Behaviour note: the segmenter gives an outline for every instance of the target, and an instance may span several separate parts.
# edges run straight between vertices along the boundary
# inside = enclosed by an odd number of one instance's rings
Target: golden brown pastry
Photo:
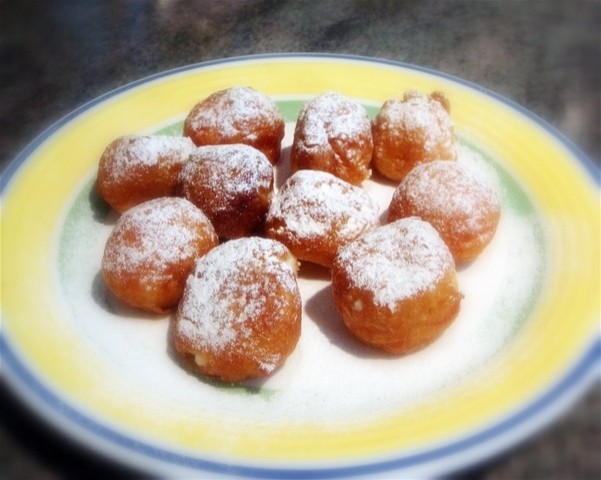
[[[329,267],[338,249],[374,227],[378,224],[378,209],[364,189],[353,185],[329,173],[316,170],[299,170],[288,179],[275,196],[267,215],[265,226],[267,236],[278,240],[285,244],[298,259]]]
[[[326,171],[354,185],[359,185],[371,175],[370,165],[373,148],[371,125],[365,109],[357,103],[335,92],[326,92],[316,97],[304,105],[297,120],[290,159],[293,172],[302,169],[312,169]]]
[[[300,336],[301,324],[301,301],[296,279],[297,261],[285,246],[273,240],[256,237],[249,237],[229,241],[212,250],[198,261],[186,284],[186,288],[175,319],[173,334],[175,347],[191,367],[203,374],[229,382],[267,376],[280,366],[293,351]]]
[[[194,106],[184,121],[184,135],[191,138],[197,146],[223,144],[233,144],[240,143],[252,146],[264,153],[269,160],[274,165],[278,162],[281,150],[281,144],[285,131],[285,123],[275,103],[267,96],[249,87],[237,86],[215,92]]]
[[[336,309],[351,333],[363,342],[394,354],[406,354],[423,348],[438,338],[458,314],[462,297],[459,292],[454,262],[449,250],[431,224],[414,217],[394,222],[371,231],[341,249],[334,260],[332,268],[332,285]]]
[[[419,165],[407,175],[394,192],[389,208],[388,221],[392,221],[409,216],[418,216],[433,225],[449,248],[456,262],[466,262],[475,259],[491,241],[496,231],[500,216],[500,203],[494,191],[460,163],[452,161],[436,161]]]
[[[372,163],[374,168],[386,178],[396,181],[401,180],[418,163],[441,159],[456,159],[453,124],[449,112],[449,102],[441,92],[435,92],[428,97],[413,90],[405,93],[403,99],[390,99],[383,104],[379,113],[372,121],[372,127],[374,146]]]
[[[183,198],[164,197],[145,202],[129,209],[121,216],[106,242],[101,265],[101,273],[108,288],[117,297],[127,304],[150,312],[164,313],[176,308],[183,292],[184,285],[196,259],[217,245],[218,239],[214,229],[205,215],[191,203]]]
[[[96,189],[100,196],[117,212],[122,212],[145,201],[160,197],[174,195],[180,170],[195,147],[189,138],[182,137],[155,135],[145,135],[139,136],[131,135],[117,138],[107,146],[100,159],[96,182]]]
[[[228,239],[248,236],[262,224],[271,202],[273,191],[274,174],[272,165],[264,154],[252,147],[240,144],[198,147],[182,170],[179,177],[180,193],[197,206],[207,215],[219,236]]]

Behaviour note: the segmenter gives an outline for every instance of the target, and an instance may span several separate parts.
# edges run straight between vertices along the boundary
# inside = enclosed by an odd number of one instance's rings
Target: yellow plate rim
[[[376,472],[436,465],[440,468],[451,457],[457,463],[480,442],[486,440],[494,443],[496,452],[509,432],[515,437],[518,428],[520,438],[533,432],[540,424],[535,422],[527,429],[516,427],[521,418],[537,416],[547,422],[550,410],[557,414],[557,406],[576,396],[573,392],[582,392],[598,375],[598,368],[601,355],[601,340],[598,332],[582,349],[578,357],[570,359],[558,381],[514,411],[510,412],[496,424],[486,426],[458,442],[434,446],[430,451],[420,451],[404,457],[374,461],[368,464],[302,468],[298,470],[291,470],[285,466],[273,467],[262,465],[231,465],[204,459],[191,459],[176,452],[163,452],[150,445],[139,448],[139,443],[120,436],[75,410],[65,426],[65,417],[56,411],[48,412],[48,401],[53,404],[62,403],[61,399],[30,372],[27,359],[20,356],[20,352],[11,350],[10,337],[3,327],[0,339],[5,367],[4,371],[11,384],[38,412],[61,428],[87,440],[91,444],[97,444],[98,435],[106,445],[102,448],[125,461],[129,456],[120,450],[132,450],[144,460],[148,456],[166,459],[166,464],[174,463],[179,466],[208,471],[231,471],[251,475],[274,475],[279,471],[288,474],[294,471],[313,475],[322,473],[333,474]],[[386,60],[344,55],[306,54],[275,54],[233,58],[192,65],[154,75],[114,90],[84,105],[57,122],[29,145],[5,170],[2,180],[2,195],[4,199],[11,194],[11,180],[19,175],[20,169],[35,152],[43,147],[44,143],[63,128],[104,103],[123,94],[127,95],[139,87],[181,75],[239,64],[270,62],[295,62],[354,63],[362,65],[414,71],[460,85],[493,99],[537,125],[565,148],[567,153],[584,172],[585,182],[594,183],[596,171],[591,162],[574,146],[550,125],[507,99],[462,80],[428,69]],[[475,461],[469,453],[470,461]],[[2,219],[4,224],[4,205]],[[586,188],[594,188],[589,184]]]

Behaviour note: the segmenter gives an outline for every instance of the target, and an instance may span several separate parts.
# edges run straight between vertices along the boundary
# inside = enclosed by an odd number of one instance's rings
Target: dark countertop
[[[513,100],[539,116],[568,136],[599,167],[601,160],[601,2],[560,0],[496,1],[366,1],[221,0],[217,1],[151,0],[70,0],[0,0],[0,166],[2,170],[32,139],[57,120],[85,102],[122,85],[160,71],[213,59],[260,53],[285,52],[316,52],[343,53],[379,57],[428,67],[474,82]],[[598,383],[568,414],[538,436],[491,462],[459,476],[472,479],[601,479],[601,387]],[[132,476],[127,471],[96,458],[54,432],[43,427],[2,384],[0,391],[0,475],[4,478],[115,478]]]

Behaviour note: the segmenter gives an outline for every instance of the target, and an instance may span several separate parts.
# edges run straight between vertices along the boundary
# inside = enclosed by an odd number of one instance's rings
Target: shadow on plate
[[[165,318],[165,314],[155,314],[131,307],[116,297],[108,288],[103,280],[101,272],[99,270],[92,281],[92,297],[95,303],[104,311],[119,317],[131,319],[132,318],[138,318],[142,320],[160,320]]]
[[[311,262],[299,260],[300,265],[298,273],[298,277],[302,279],[311,280],[319,280],[330,281],[331,277],[330,270],[326,267],[321,266]]]
[[[88,199],[91,210],[93,213],[94,220],[105,225],[114,226],[119,218],[119,214],[111,208],[111,206],[97,193],[95,185],[95,178],[88,187],[89,188]]]
[[[333,293],[331,285],[329,285],[320,290],[305,302],[305,312],[308,318],[314,322],[333,345],[355,356],[362,358],[383,359],[394,358],[384,352],[363,343],[356,339],[349,331],[335,310]]]

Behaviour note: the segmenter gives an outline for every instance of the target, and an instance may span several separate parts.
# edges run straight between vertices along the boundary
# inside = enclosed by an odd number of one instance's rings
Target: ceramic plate
[[[597,377],[601,352],[599,329],[599,234],[598,171],[581,153],[544,122],[508,100],[458,79],[410,65],[357,57],[318,55],[270,55],[238,58],[199,64],[152,76],[104,95],[67,116],[34,141],[5,171],[2,186],[2,320],[1,343],[4,374],[21,398],[52,424],[89,447],[127,465],[159,475],[177,476],[326,477],[351,475],[436,476],[469,466],[514,445],[560,414]],[[335,313],[327,271],[304,264],[299,277],[304,309],[301,341],[284,366],[266,381],[233,386],[216,384],[185,372],[178,363],[169,338],[169,317],[151,317],[123,307],[108,293],[98,273],[104,243],[117,218],[94,194],[93,184],[100,155],[111,140],[126,133],[181,133],[183,119],[193,105],[213,92],[234,85],[249,85],[276,100],[287,123],[283,154],[275,176],[279,186],[288,174],[288,153],[297,114],[305,101],[325,91],[336,91],[358,101],[374,116],[385,99],[401,96],[406,90],[443,91],[450,100],[460,160],[496,189],[502,203],[502,217],[494,240],[472,264],[458,268],[459,284],[464,297],[459,317],[438,341],[414,355],[392,358],[364,347],[350,336]],[[375,176],[363,185],[385,212],[395,186]]]

